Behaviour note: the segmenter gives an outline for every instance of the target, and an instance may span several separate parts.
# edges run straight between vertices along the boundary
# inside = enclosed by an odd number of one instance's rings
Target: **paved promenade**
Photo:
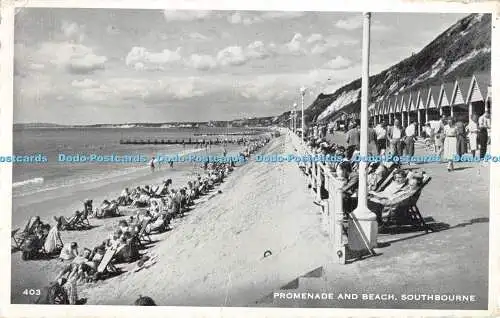
[[[393,294],[395,299],[387,301],[375,300],[356,300],[296,301],[274,301],[274,306],[311,307],[409,308],[450,309],[487,309],[488,297],[489,191],[489,168],[473,163],[458,163],[454,172],[448,172],[444,163],[428,163],[411,166],[425,171],[432,179],[423,191],[417,204],[424,218],[438,231],[433,233],[417,232],[385,234],[379,234],[378,239],[379,247],[375,251],[380,255],[344,265],[330,263],[324,264],[322,282],[314,288],[306,288],[302,291],[323,291],[336,293],[359,294],[367,293],[382,294]],[[416,302],[402,301],[402,294],[444,294],[475,295],[475,301],[461,302],[424,301]],[[327,139],[343,143],[346,138],[343,134],[337,133]],[[416,148],[416,155],[426,154],[425,148],[419,144]]]

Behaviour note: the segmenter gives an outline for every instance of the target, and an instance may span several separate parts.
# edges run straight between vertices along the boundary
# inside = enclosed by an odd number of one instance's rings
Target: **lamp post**
[[[303,85],[300,89],[301,97],[301,138],[304,139],[305,133],[305,128],[304,111],[304,96],[306,92],[306,89]]]
[[[297,112],[296,114],[297,103],[294,103],[293,105],[294,121],[294,132],[297,133]]]
[[[362,158],[366,158],[368,150],[368,112],[369,90],[369,69],[370,47],[370,25],[371,13],[367,12],[363,14],[363,36],[362,59],[362,72],[361,95],[361,110],[360,119],[361,123],[360,140],[360,154]],[[371,248],[376,246],[376,240],[378,232],[378,228],[375,214],[368,209],[367,200],[367,177],[366,170],[367,164],[366,160],[361,160],[359,164],[358,204],[356,209],[351,213],[358,219],[361,226],[361,230],[364,234]],[[367,247],[359,240],[358,248],[363,249]]]

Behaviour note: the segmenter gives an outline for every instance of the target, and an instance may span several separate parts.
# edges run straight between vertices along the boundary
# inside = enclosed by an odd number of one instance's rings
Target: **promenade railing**
[[[292,144],[298,156],[304,156],[313,160],[303,160],[300,164],[305,166],[306,178],[306,183],[310,185],[311,191],[314,196],[314,201],[321,204],[322,216],[323,224],[327,231],[331,243],[333,247],[334,257],[340,264],[345,264],[346,260],[346,249],[347,241],[344,241],[344,224],[343,189],[345,181],[336,177],[328,165],[323,162],[316,160],[319,156],[310,149],[302,139],[290,130],[288,130],[288,134],[291,138]],[[322,194],[328,194],[328,199],[322,199]]]

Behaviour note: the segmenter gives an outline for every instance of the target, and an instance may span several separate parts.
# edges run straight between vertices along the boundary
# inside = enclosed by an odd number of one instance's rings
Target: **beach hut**
[[[393,124],[395,119],[396,119],[397,105],[397,96],[395,95],[390,97],[390,103],[389,108],[390,106],[390,111],[389,124],[391,125]]]
[[[401,114],[402,118],[401,122],[404,128],[405,127],[409,125],[409,120],[408,122],[409,117],[409,113],[410,99],[411,95],[410,91],[408,91],[403,94],[402,103],[402,109]]]
[[[426,108],[427,110],[427,121],[436,120],[440,119],[440,113],[438,107],[438,101],[441,87],[436,85],[435,86],[431,86],[429,89],[429,95]]]
[[[462,121],[467,122],[469,117],[469,110],[466,101],[468,91],[472,78],[473,77],[467,77],[461,78],[456,80],[454,85],[453,94],[451,98],[451,101],[454,117]]]
[[[449,116],[453,116],[453,108],[451,102],[451,98],[453,93],[454,83],[455,82],[447,82],[442,84],[440,88],[440,92],[438,100],[438,107],[441,115]]]
[[[491,103],[488,98],[488,89],[491,85],[491,72],[484,72],[482,73],[478,73],[473,75],[471,81],[469,89],[466,100],[469,110],[469,116],[472,116],[473,113],[479,116],[484,113],[487,103],[491,108]]]
[[[396,94],[396,98],[394,100],[394,120],[398,119],[401,123],[402,122],[403,104],[403,95],[401,94]]]
[[[417,104],[418,90],[414,90],[410,92],[409,104],[408,107],[408,124],[412,121],[414,121],[417,125],[417,134],[419,130],[419,125],[417,110]]]
[[[417,114],[419,125],[419,133],[421,133],[423,124],[427,122],[428,120],[428,115],[426,105],[427,107],[427,102],[429,98],[429,89],[428,87],[424,87],[419,89],[416,101],[417,107]]]
[[[389,98],[385,98],[382,103],[382,118],[385,123],[388,123],[389,121]]]

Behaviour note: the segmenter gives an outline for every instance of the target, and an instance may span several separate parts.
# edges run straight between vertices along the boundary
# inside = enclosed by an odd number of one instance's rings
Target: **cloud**
[[[219,64],[223,66],[232,65],[240,65],[244,64],[247,60],[247,58],[244,53],[242,48],[239,46],[232,46],[224,48],[217,53],[217,60]]]
[[[201,20],[207,18],[211,15],[211,11],[191,10],[164,10],[164,16],[167,21],[186,21]]]
[[[255,23],[259,23],[264,21],[260,16],[252,14],[243,14],[239,12],[235,12],[227,17],[228,22],[232,24],[239,24],[250,25]]]
[[[209,70],[214,68],[217,66],[217,62],[212,56],[208,55],[204,55],[192,54],[187,62],[185,63],[189,66],[199,70]]]
[[[273,54],[272,53],[269,49],[267,49],[262,41],[256,41],[248,45],[246,53],[246,56],[252,59],[264,59],[269,57]]]
[[[355,16],[353,17],[348,19],[344,19],[340,20],[335,24],[337,28],[339,28],[347,30],[353,30],[357,29],[362,28],[363,24],[363,17],[361,16]],[[376,20],[371,20],[371,22],[370,29],[374,31],[385,31],[390,30],[390,27],[389,27],[385,25],[380,21]]]
[[[99,83],[97,81],[87,78],[83,80],[74,80],[71,82],[71,86],[79,88],[85,88],[98,87],[99,85]]]
[[[45,65],[43,64],[35,63],[33,63],[29,65],[29,68],[32,70],[41,70],[45,69]]]
[[[344,68],[350,65],[351,65],[351,61],[348,59],[341,56],[337,56],[337,57],[329,61],[325,64],[325,67],[331,69],[339,69]]]
[[[218,52],[216,58],[217,62],[219,66],[239,66],[244,64],[252,60],[265,59],[271,57],[274,53],[269,49],[271,48],[266,47],[262,41],[254,41],[244,48],[240,46],[230,46],[223,49]]]
[[[301,54],[305,53],[304,49],[302,48],[302,44],[303,36],[299,33],[295,33],[291,41],[286,44],[285,45],[289,52],[293,54]]]
[[[329,36],[331,37],[319,39],[319,37],[315,37],[315,41],[311,43],[314,44],[309,52],[314,55],[321,55],[327,53],[330,49],[341,46],[347,46],[359,44],[359,40],[353,38],[342,36]]]
[[[275,12],[265,12],[260,14],[252,13],[247,13],[235,12],[231,14],[227,17],[228,22],[232,24],[240,24],[249,25],[257,23],[261,23],[268,20],[285,19],[291,19],[300,17],[304,15],[304,12],[285,12],[277,11]]]
[[[346,19],[342,19],[336,22],[336,27],[339,28],[347,30],[354,30],[362,27],[363,23],[363,18],[360,14],[359,16],[355,16],[351,18]]]
[[[125,59],[126,66],[131,66],[138,70],[154,70],[163,69],[163,66],[174,63],[182,61],[181,51],[180,47],[173,51],[166,49],[161,52],[156,52],[158,53],[148,51],[145,47],[135,47],[131,48]]]
[[[306,13],[305,12],[283,11],[269,11],[271,12],[266,12],[262,13],[261,17],[264,19],[292,19],[297,18],[302,16]]]
[[[64,21],[62,21],[61,28],[61,30],[65,36],[67,38],[79,43],[83,41],[85,38],[85,26],[82,26],[74,22]]]
[[[106,29],[107,34],[112,35],[116,35],[120,33],[120,31],[117,26],[112,25],[108,25]]]
[[[65,69],[72,73],[84,74],[93,72],[100,69],[104,69],[107,57],[94,54],[93,49],[81,44],[60,43],[54,42],[46,42],[41,45],[39,50],[34,53],[36,59],[40,61],[48,61],[57,67]]]
[[[193,32],[188,35],[188,36],[190,39],[204,41],[210,40],[208,39],[210,38],[200,33],[196,32]]]
[[[242,23],[243,18],[239,12],[236,12],[227,17],[229,23],[234,24],[238,24]]]
[[[107,60],[107,58],[103,56],[98,56],[94,54],[87,54],[78,57],[74,57],[67,66],[68,70],[71,72],[79,74],[84,74],[91,73],[96,70],[100,69],[104,69],[104,65]]]
[[[320,34],[316,33],[313,34],[312,33],[308,39],[307,38],[307,43],[309,43],[309,44],[323,41],[324,37]]]

